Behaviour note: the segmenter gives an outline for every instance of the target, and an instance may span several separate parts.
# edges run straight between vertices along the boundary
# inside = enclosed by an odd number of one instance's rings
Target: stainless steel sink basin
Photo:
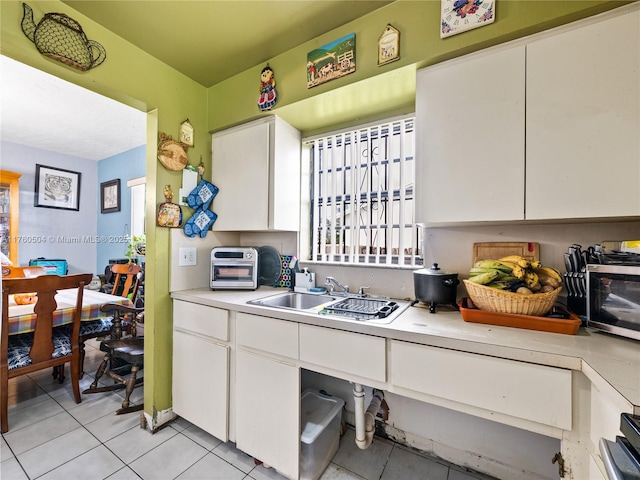
[[[337,300],[337,298],[329,295],[318,295],[293,292],[285,292],[287,293],[279,294],[256,300],[249,301],[248,303],[252,304],[278,308],[282,308],[300,310],[307,310],[327,304]]]
[[[361,321],[369,321],[377,323],[390,323],[411,304],[405,301],[392,301],[387,299],[367,298],[352,296],[342,297],[338,296],[310,294],[295,292],[286,292],[254,300],[248,301],[249,304],[316,314],[334,318],[340,318]]]

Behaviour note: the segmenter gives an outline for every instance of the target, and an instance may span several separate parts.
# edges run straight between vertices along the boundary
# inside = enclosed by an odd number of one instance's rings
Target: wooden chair
[[[85,342],[90,339],[107,336],[116,340],[121,337],[124,329],[128,333],[130,326],[126,319],[115,322],[113,316],[106,316],[101,319],[82,323],[80,333],[81,363],[81,370],[80,377],[82,378],[84,374]],[[140,272],[140,266],[136,264],[131,263],[127,264],[116,264],[110,265],[110,269],[115,276],[113,279],[113,287],[111,291],[111,295],[119,296],[129,298],[134,302],[137,293],[138,285],[138,275]]]
[[[111,272],[116,275],[113,281],[113,287],[111,293],[113,295],[129,298],[133,302],[135,302],[139,281],[138,276],[141,268],[138,264],[130,263],[128,264],[115,264],[111,265]]]
[[[142,385],[143,378],[138,378],[136,373],[144,367],[144,336],[137,336],[136,324],[143,321],[144,309],[114,304],[106,304],[100,307],[103,312],[113,312],[115,321],[126,315],[131,315],[132,335],[124,338],[103,340],[100,345],[100,349],[105,352],[104,358],[96,373],[94,380],[88,389],[83,390],[83,394],[90,394],[125,389],[125,398],[120,409],[115,412],[116,415],[142,410],[144,404],[130,406],[130,397],[135,387]],[[112,379],[117,383],[107,386],[99,387],[98,382],[104,375]],[[129,376],[125,376],[128,372]]]
[[[76,404],[81,402],[79,386],[80,358],[79,335],[84,287],[90,283],[93,274],[78,274],[66,276],[47,275],[31,278],[16,278],[12,279],[2,278],[2,327],[0,337],[0,424],[2,433],[8,432],[8,379],[47,368],[63,366],[68,361],[71,365],[71,378]],[[37,316],[35,331],[29,333],[8,335],[9,317],[9,295],[34,292],[38,295],[33,311]],[[72,323],[63,327],[53,327],[53,314],[57,307],[55,296],[58,290],[77,288],[76,304]]]
[[[44,275],[46,274],[46,270],[41,266],[12,266],[2,265],[2,278],[29,278]]]

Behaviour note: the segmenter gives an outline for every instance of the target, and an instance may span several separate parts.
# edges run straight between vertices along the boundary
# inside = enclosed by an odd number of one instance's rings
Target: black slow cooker
[[[451,273],[444,271],[439,268],[436,262],[429,268],[425,268],[414,271],[414,287],[416,299],[419,301],[429,305],[429,309],[431,313],[435,313],[437,305],[452,305],[457,309],[456,297],[457,293],[457,287],[460,282],[457,273]]]

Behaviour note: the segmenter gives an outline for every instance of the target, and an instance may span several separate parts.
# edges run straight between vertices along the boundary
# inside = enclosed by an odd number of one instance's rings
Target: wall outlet
[[[179,247],[179,261],[178,266],[195,266],[197,263],[197,249],[194,247]]]

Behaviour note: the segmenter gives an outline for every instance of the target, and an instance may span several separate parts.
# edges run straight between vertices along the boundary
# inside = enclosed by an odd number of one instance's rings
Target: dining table
[[[81,322],[97,320],[108,315],[99,309],[103,304],[112,303],[129,306],[133,306],[132,301],[127,298],[113,295],[85,288],[83,295],[81,317]],[[8,335],[14,335],[35,331],[36,315],[34,311],[34,304],[18,305],[12,295],[9,295]],[[53,327],[71,323],[75,309],[77,289],[59,290],[55,297],[57,307],[53,316]]]

